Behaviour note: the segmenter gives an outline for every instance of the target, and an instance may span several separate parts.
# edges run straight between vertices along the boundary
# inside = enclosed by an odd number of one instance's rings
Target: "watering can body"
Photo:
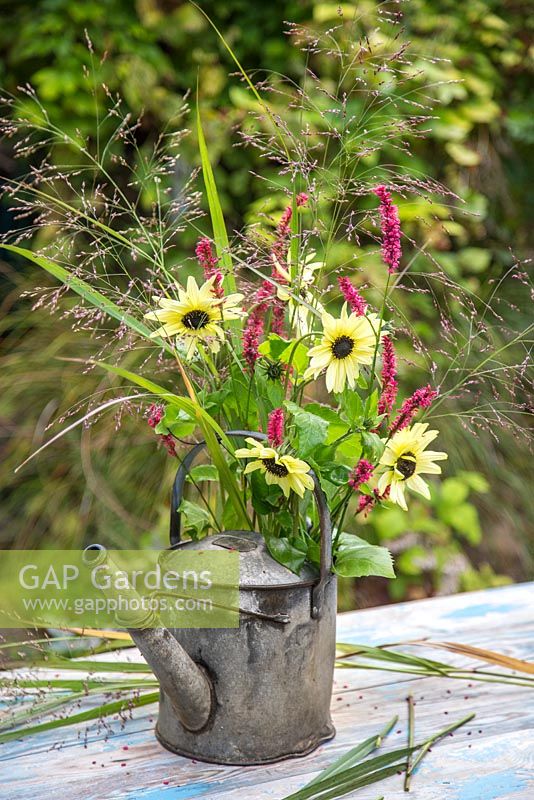
[[[228,764],[258,764],[306,754],[335,734],[330,715],[330,707],[335,651],[336,579],[332,574],[324,587],[321,613],[314,618],[311,613],[313,588],[318,581],[312,570],[304,571],[298,577],[271,558],[260,535],[256,533],[229,532],[193,544],[188,543],[182,546],[212,550],[224,546],[240,550],[241,574],[239,598],[240,627],[231,629],[170,629],[170,633],[207,675],[212,687],[213,701],[211,712],[203,729],[188,731],[177,716],[169,698],[162,691],[156,734],[162,745],[175,753],[202,760]]]
[[[175,478],[171,508],[171,547],[161,554],[160,561],[180,550],[238,550],[240,566],[239,593],[239,627],[223,629],[177,629],[138,625],[128,631],[160,682],[160,704],[156,735],[161,744],[170,751],[190,758],[223,764],[246,765],[266,763],[309,753],[322,742],[334,736],[330,710],[335,655],[336,579],[332,572],[332,541],[330,521],[326,500],[316,477],[312,474],[321,535],[319,575],[313,567],[305,565],[298,576],[271,557],[261,534],[249,531],[228,531],[193,542],[182,542],[179,508],[189,468],[204,446],[201,442],[183,460]],[[230,430],[229,436],[250,436],[260,441],[266,440],[265,434]],[[101,545],[90,545],[88,557],[103,558]]]

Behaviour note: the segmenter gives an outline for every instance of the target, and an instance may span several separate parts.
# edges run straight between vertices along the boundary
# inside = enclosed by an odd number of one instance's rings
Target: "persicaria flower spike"
[[[264,328],[263,320],[260,314],[254,313],[249,316],[243,332],[243,355],[251,373],[254,372],[256,361],[260,358],[259,349],[259,344]]]
[[[355,490],[359,489],[360,486],[368,481],[372,475],[374,468],[372,464],[365,459],[361,459],[349,475],[348,482],[349,486]]]
[[[288,205],[282,215],[277,227],[277,238],[273,248],[273,252],[281,262],[284,258],[287,245],[287,241],[290,231],[290,224],[293,214],[292,205]],[[296,198],[296,207],[302,207],[308,202],[308,195],[305,193],[300,193]]]
[[[390,429],[390,436],[399,431],[409,426],[413,418],[419,409],[425,408],[429,407],[438,394],[438,391],[432,389],[430,384],[415,391],[412,396],[404,401],[399,412]]]
[[[354,314],[360,316],[364,315],[367,308],[367,305],[363,298],[350,281],[348,277],[338,277],[338,283],[341,291],[346,301]]]
[[[148,410],[147,420],[148,424],[151,428],[155,428],[161,420],[164,414],[164,409],[162,405],[156,404],[151,404]]]
[[[401,236],[400,224],[397,206],[392,202],[391,195],[385,186],[381,185],[375,188],[374,192],[380,201],[380,209],[382,237],[382,256],[390,274],[396,272],[399,267],[402,253],[400,236]]]
[[[151,428],[155,428],[164,416],[164,407],[159,404],[152,404],[148,410],[147,422]],[[166,448],[169,455],[176,456],[176,444],[172,434],[166,434],[159,437]]]
[[[206,238],[201,238],[198,243],[195,250],[198,261],[204,272],[205,280],[209,280],[212,276],[216,276],[213,286],[213,294],[217,297],[222,297],[224,293],[222,285],[223,276],[218,267],[218,258],[213,254],[210,240]]]
[[[382,494],[375,488],[372,495],[361,495],[359,499],[358,507],[356,514],[362,513],[365,518],[373,507],[382,500],[388,499],[390,494],[390,487],[388,486]]]
[[[378,405],[378,414],[387,414],[391,412],[396,400],[398,386],[396,378],[397,370],[396,356],[392,340],[389,336],[384,336],[382,341],[383,345],[383,356],[381,377],[382,387],[382,393]]]
[[[270,445],[271,444],[275,447],[282,445],[284,436],[284,412],[282,408],[276,408],[269,414],[267,428],[267,434]]]

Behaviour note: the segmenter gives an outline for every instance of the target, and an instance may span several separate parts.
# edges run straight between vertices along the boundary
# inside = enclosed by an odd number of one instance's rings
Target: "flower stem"
[[[414,707],[413,696],[410,694],[407,699],[408,707],[408,748],[410,748],[407,756],[404,783],[404,791],[407,792],[410,790],[412,755],[412,750],[414,743]]]

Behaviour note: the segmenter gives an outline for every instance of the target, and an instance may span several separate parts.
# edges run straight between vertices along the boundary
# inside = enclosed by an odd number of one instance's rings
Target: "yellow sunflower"
[[[236,306],[244,296],[240,294],[233,294],[219,298],[213,295],[214,276],[199,287],[193,277],[189,275],[186,290],[177,284],[178,299],[158,298],[159,309],[145,314],[145,319],[154,320],[163,324],[150,335],[154,337],[170,337],[177,336],[185,339],[188,344],[186,358],[192,356],[200,340],[221,339],[225,336],[219,322],[238,319],[243,313]]]
[[[441,467],[434,462],[447,459],[448,455],[444,452],[426,450],[427,446],[438,436],[438,431],[434,430],[427,431],[428,423],[417,423],[412,426],[399,431],[393,435],[387,443],[379,464],[383,471],[378,483],[378,490],[381,494],[390,486],[389,499],[407,511],[405,488],[412,490],[429,499],[430,493],[428,484],[421,478],[421,474],[441,474]]]
[[[296,492],[300,497],[304,496],[305,489],[314,489],[314,482],[309,472],[311,467],[305,462],[288,455],[280,455],[275,449],[264,446],[251,438],[246,438],[249,448],[240,448],[235,451],[235,456],[239,458],[253,458],[257,460],[248,463],[245,469],[245,475],[259,469],[264,474],[267,484],[276,484],[280,486],[285,496],[289,496],[290,491]]]
[[[338,320],[325,311],[322,315],[323,334],[321,343],[309,350],[311,358],[310,364],[304,375],[304,379],[315,378],[326,368],[326,387],[329,392],[342,392],[346,384],[353,388],[359,373],[359,366],[372,364],[380,322],[376,315],[361,316],[351,313],[349,316],[346,303]]]

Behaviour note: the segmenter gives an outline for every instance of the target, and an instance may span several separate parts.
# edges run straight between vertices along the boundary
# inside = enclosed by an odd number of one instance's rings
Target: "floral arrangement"
[[[313,251],[301,251],[296,233],[295,214],[305,214],[309,196],[300,192],[282,214],[270,249],[272,272],[257,289],[235,292],[234,275],[225,273],[209,239],[201,238],[195,253],[204,278],[200,283],[190,274],[182,283],[170,281],[153,300],[154,307],[143,318],[156,326],[149,336],[166,342],[178,359],[193,396],[218,423],[240,430],[262,430],[267,436],[265,443],[246,437],[246,445],[230,451],[243,509],[252,514],[251,526],[260,530],[273,557],[297,572],[305,561],[318,563],[318,528],[309,493],[313,488],[312,469],[327,495],[333,519],[335,569],[343,575],[392,574],[391,563],[386,551],[342,530],[346,514],[368,514],[374,506],[388,501],[406,509],[410,491],[430,498],[426,476],[440,473],[446,453],[427,449],[439,433],[421,419],[437,394],[428,384],[397,405],[398,380],[392,321],[384,318],[386,295],[381,311],[372,310],[348,276],[338,276],[338,291],[325,308],[320,278],[324,266]],[[239,525],[239,509],[227,507],[220,488],[212,499],[182,502],[186,530],[197,538],[213,527]],[[379,201],[383,261],[389,275],[397,274],[401,260],[401,235],[398,212],[389,190],[382,184],[374,189]],[[177,457],[180,440],[192,432],[193,424],[171,404],[150,406],[148,421],[172,455]],[[217,476],[203,465],[192,476],[199,485]]]

